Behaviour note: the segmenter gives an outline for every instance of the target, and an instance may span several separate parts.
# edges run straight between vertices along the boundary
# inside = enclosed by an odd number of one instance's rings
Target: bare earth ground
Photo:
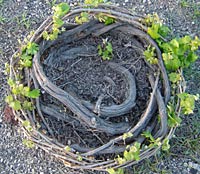
[[[22,136],[17,130],[17,128],[3,123],[2,118],[3,114],[2,112],[7,85],[6,84],[6,78],[3,73],[4,65],[5,63],[18,47],[18,39],[24,38],[31,30],[36,29],[39,25],[50,13],[52,3],[48,0],[0,0],[0,73],[0,96],[1,100],[0,105],[1,109],[0,124],[0,174],[58,174],[67,173],[69,174],[94,173],[98,172],[86,171],[76,171],[65,167],[50,156],[39,149],[28,149],[22,145]],[[131,174],[136,173],[142,173],[146,174],[155,173],[170,173],[174,174],[178,173],[187,174],[195,174],[200,173],[200,151],[199,147],[200,139],[200,103],[198,100],[194,114],[183,118],[182,126],[177,129],[175,137],[172,139],[170,152],[166,154],[158,154],[152,161],[148,160],[144,161],[137,166],[131,168],[126,172]],[[115,1],[111,1],[118,5],[130,8],[135,13],[144,14],[156,12],[172,30],[172,35],[181,36],[188,34],[192,36],[196,35],[200,38],[200,3],[196,1],[152,0],[123,0]],[[189,92],[195,94],[200,93],[200,59],[194,65],[185,71],[186,78]],[[65,1],[72,5],[76,5],[81,1],[75,0],[71,1]]]

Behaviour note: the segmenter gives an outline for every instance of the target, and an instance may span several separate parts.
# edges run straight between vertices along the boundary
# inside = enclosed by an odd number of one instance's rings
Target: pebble
[[[189,167],[199,171],[200,173],[200,165],[196,163],[190,162],[188,164]]]
[[[188,163],[185,162],[183,165],[184,167],[188,167]]]

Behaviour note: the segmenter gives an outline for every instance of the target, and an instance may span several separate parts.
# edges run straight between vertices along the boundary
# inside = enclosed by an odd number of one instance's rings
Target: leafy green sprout
[[[147,15],[147,16],[144,20],[144,22],[148,27],[147,33],[154,39],[159,42],[161,37],[166,37],[167,35],[170,31],[170,29],[166,26],[162,24],[162,22],[157,14],[157,13],[152,14],[154,15]]]
[[[39,48],[38,44],[32,42],[28,42],[27,44],[22,47],[22,52],[20,56],[20,64],[24,67],[32,67],[32,57],[36,54],[39,49]]]
[[[22,143],[27,147],[30,148],[34,148],[35,147],[35,143],[32,141],[27,139],[23,139]]]
[[[64,149],[67,153],[68,152],[72,149],[68,146],[65,146]]]
[[[33,128],[28,120],[26,120],[22,122],[22,124],[29,132],[33,131]]]
[[[84,3],[84,4],[89,5],[93,5],[91,6],[97,7],[99,4],[104,3],[104,0],[85,0]]]
[[[139,161],[140,159],[140,155],[139,157],[140,153],[141,143],[137,142],[135,142],[134,145],[130,146],[127,147],[127,150],[125,150],[123,155],[127,162],[128,161],[134,160]]]
[[[99,56],[101,56],[103,60],[111,60],[113,55],[113,51],[112,44],[111,43],[106,40],[108,39],[103,39],[103,43],[101,47],[101,45],[98,45],[98,52]]]
[[[156,57],[155,51],[155,47],[153,47],[149,45],[147,48],[147,50],[145,50],[143,54],[144,54],[146,60],[151,64],[158,64],[158,59]]]
[[[176,84],[181,81],[182,78],[180,73],[174,72],[170,73],[169,74],[169,79],[171,82]]]
[[[100,21],[98,22],[102,22],[106,25],[109,25],[113,23],[115,23],[115,19],[111,17],[106,15],[103,13],[98,13],[96,16],[96,18]]]
[[[100,21],[98,22],[102,22],[106,25],[109,25],[115,22],[115,19],[106,15],[102,13],[98,13],[98,14],[94,16]],[[75,22],[78,24],[82,24],[88,22],[90,18],[90,16],[88,12],[81,12],[81,13],[80,15],[75,17]]]
[[[83,12],[79,15],[81,16],[76,16],[75,18],[75,22],[79,24],[82,24],[89,21],[89,14],[87,12]]]
[[[62,2],[64,3],[61,3],[57,5],[52,8],[54,13],[53,14],[53,18],[52,16],[53,22],[52,31],[53,32],[49,33],[46,31],[43,32],[43,38],[46,40],[54,40],[59,36],[57,35],[63,31],[63,29],[61,27],[63,26],[64,22],[62,19],[63,16],[69,12],[70,8],[70,6],[66,3]]]
[[[149,147],[161,147],[162,143],[161,144],[161,139],[160,138],[154,139],[154,138],[151,133],[150,131],[145,131],[141,134],[146,138],[149,139],[149,143],[150,141]]]
[[[107,171],[109,174],[124,174],[124,169],[122,168],[115,169],[111,168],[108,168]]]
[[[34,107],[31,101],[30,101],[27,99],[34,98],[34,99],[37,98],[40,96],[40,91],[39,89],[35,89],[31,90],[30,87],[24,85],[17,82],[12,79],[8,79],[8,82],[7,82],[11,89],[11,94],[5,97],[5,101],[9,104],[9,106],[15,110],[19,110],[23,108],[27,110],[33,110],[34,108]],[[22,102],[18,99],[16,98],[24,98],[24,100]]]
[[[126,132],[128,133],[124,133],[123,136],[123,140],[127,140],[125,139],[130,138],[134,135],[130,132]]]
[[[167,120],[169,128],[170,127],[175,127],[180,126],[181,122],[182,121],[180,117],[179,118],[176,112],[175,113],[175,108],[174,104],[170,103],[168,103],[167,108],[168,120]]]
[[[196,102],[199,98],[199,94],[195,95],[190,94],[186,93],[181,93],[177,95],[180,99],[180,101],[181,99],[180,104],[183,114],[193,114],[193,111],[195,107],[195,100]]]
[[[137,142],[134,143],[134,144],[130,146],[130,145],[126,147],[126,150],[124,152],[122,157],[121,158],[118,154],[118,156],[115,160],[117,163],[121,165],[129,161],[135,160],[138,161],[140,160],[140,153],[141,147],[141,143]],[[124,174],[124,169],[122,168],[115,169],[111,168],[108,168],[107,171],[110,174]],[[129,133],[125,134],[124,135],[124,139],[125,137],[127,138],[131,136],[131,134],[127,134]]]
[[[170,148],[169,140],[170,139],[166,138],[163,140],[162,149],[164,151],[168,151]]]

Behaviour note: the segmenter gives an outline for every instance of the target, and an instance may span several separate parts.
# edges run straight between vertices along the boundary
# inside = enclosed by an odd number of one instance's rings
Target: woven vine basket
[[[133,14],[127,10],[110,5],[100,5],[97,7],[76,7],[68,12],[62,19],[65,22],[62,33],[58,35],[58,38],[52,41],[43,40],[43,31],[51,32],[53,23],[51,15],[46,21],[45,20],[28,41],[39,44],[39,49],[33,58],[32,67],[23,69],[20,75],[23,76],[21,83],[30,87],[40,89],[41,95],[35,99],[31,99],[35,107],[32,111],[23,109],[18,111],[12,110],[28,140],[54,157],[64,162],[64,164],[72,168],[79,169],[90,169],[94,170],[105,171],[110,168],[114,169],[127,167],[136,164],[140,161],[153,155],[159,150],[164,142],[170,139],[174,132],[175,128],[169,128],[167,122],[167,111],[166,107],[170,97],[170,85],[165,67],[163,61],[161,52],[157,44],[147,33],[147,27],[143,24],[144,18]],[[104,61],[98,53],[98,45],[103,47],[102,42],[108,42],[112,43],[112,58]],[[153,65],[147,62],[144,57],[143,53],[149,45],[155,48],[156,55],[158,63]],[[10,72],[10,78],[17,80],[20,74],[17,70],[19,59],[12,57]],[[89,21],[81,24],[77,24],[73,22],[76,16],[80,16],[84,12],[89,13]],[[100,14],[112,18],[115,22],[109,25],[105,25],[95,17]],[[149,146],[149,139],[142,134],[146,131],[150,133],[155,140],[160,140],[156,146]],[[138,158],[131,157],[128,159],[125,154],[131,152],[138,153]],[[177,105],[176,112],[180,112],[179,105]],[[183,90],[180,84],[180,90]]]

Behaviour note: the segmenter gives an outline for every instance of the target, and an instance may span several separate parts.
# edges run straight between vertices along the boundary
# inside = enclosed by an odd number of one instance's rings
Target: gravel
[[[36,148],[32,149],[27,149],[22,143],[23,134],[19,132],[18,127],[13,127],[3,122],[3,112],[4,96],[6,93],[6,78],[3,72],[5,62],[9,60],[9,58],[17,48],[19,39],[23,39],[32,29],[36,29],[41,22],[51,13],[51,7],[48,0],[3,0],[3,4],[0,0],[0,78],[0,153],[0,174],[59,174],[66,173],[71,174],[92,173],[96,173],[98,172],[84,171],[77,171],[64,167],[63,164],[57,161],[40,149]],[[193,14],[196,7],[181,7],[180,1],[168,0],[134,0],[136,1],[128,0],[113,0],[112,2],[118,5],[130,8],[133,13],[146,14],[156,12],[172,30],[172,33],[180,36],[187,34],[192,36],[196,35],[200,36],[200,17]],[[195,174],[200,173],[200,166],[196,161],[191,158],[183,156],[182,158],[170,156],[165,159],[158,159],[157,166],[156,166],[159,171],[166,170],[170,173],[174,174],[178,173],[187,174]],[[80,1],[76,0],[71,1],[67,1],[72,7],[80,3]],[[161,173],[159,172],[151,171],[151,168],[139,173]],[[197,84],[194,78],[191,82],[194,89]],[[194,1],[187,1],[189,4],[194,3],[198,4],[200,2]],[[173,147],[172,151],[176,151],[177,147]],[[129,169],[128,173],[133,173],[133,170]],[[199,154],[197,154],[198,158]]]

